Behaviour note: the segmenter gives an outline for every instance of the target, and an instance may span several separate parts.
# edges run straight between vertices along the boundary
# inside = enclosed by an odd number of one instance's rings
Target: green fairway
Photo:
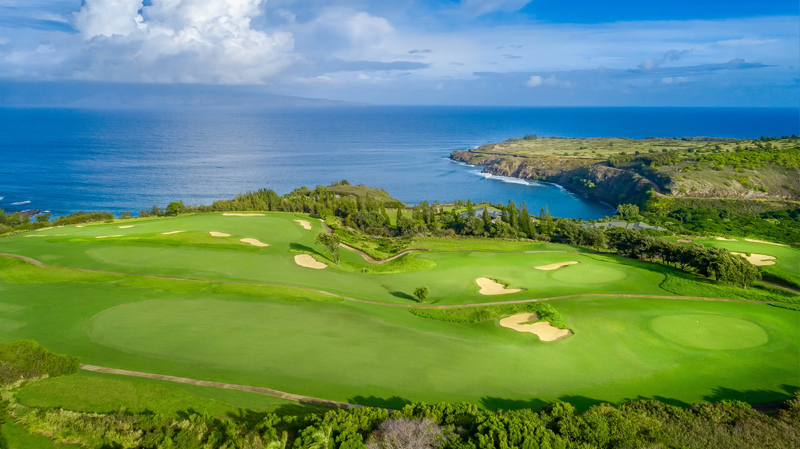
[[[209,214],[52,229],[0,239],[0,253],[24,255],[49,265],[111,271],[107,273],[36,267],[21,260],[0,257],[0,342],[28,337],[57,352],[80,356],[88,364],[197,379],[263,387],[330,400],[395,407],[407,401],[469,401],[488,408],[518,408],[563,399],[583,407],[598,401],[616,402],[639,397],[654,397],[681,403],[728,398],[763,402],[786,398],[800,383],[800,312],[762,304],[628,296],[697,296],[738,299],[769,299],[770,292],[751,287],[748,291],[714,283],[659,265],[608,255],[577,252],[569,246],[509,241],[493,253],[481,239],[468,244],[469,251],[452,252],[453,241],[426,241],[445,252],[414,253],[385,264],[370,264],[355,252],[342,250],[342,267],[335,266],[313,238],[324,229],[319,222],[301,214],[272,214],[244,217]],[[173,386],[150,380],[117,380],[112,375],[83,374],[31,384],[20,392],[21,403],[105,412],[120,407],[177,412],[180,403],[216,415],[238,407],[280,407],[283,401],[237,392],[211,392],[206,387]],[[430,287],[429,306],[462,305],[593,294],[605,297],[574,297],[549,301],[574,335],[558,342],[541,342],[537,336],[501,327],[496,319],[468,324],[424,318],[396,305],[417,306],[410,293],[420,285]],[[480,294],[476,278],[486,277],[524,292],[491,296]],[[296,254],[311,254],[329,266],[316,271],[295,264]],[[271,245],[263,248],[239,241],[250,237]],[[579,262],[559,269],[536,269],[565,262]],[[88,398],[94,390],[114,392],[102,398]],[[294,220],[309,220],[311,231]],[[212,231],[231,235],[216,238]],[[326,291],[364,302],[351,301]]]
[[[748,254],[760,254],[769,255],[775,257],[775,264],[761,267],[762,272],[774,274],[779,278],[784,279],[796,286],[800,287],[800,249],[779,245],[755,242],[750,242],[743,239],[736,239],[736,241],[724,241],[713,238],[711,239],[699,239],[694,241],[708,246],[728,248],[730,251]]]

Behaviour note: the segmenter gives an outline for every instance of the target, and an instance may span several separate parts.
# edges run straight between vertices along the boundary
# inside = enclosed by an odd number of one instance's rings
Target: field
[[[800,386],[800,330],[797,311],[757,302],[774,299],[797,301],[797,296],[777,298],[771,290],[752,287],[747,291],[706,281],[659,265],[582,251],[566,245],[492,241],[480,239],[447,240],[427,239],[410,243],[410,247],[424,249],[381,264],[367,262],[359,253],[342,249],[342,265],[337,267],[313,237],[324,229],[319,221],[300,214],[254,212],[254,216],[194,215],[53,228],[0,239],[0,253],[28,258],[0,257],[0,342],[30,338],[57,352],[75,355],[91,365],[266,388],[342,402],[393,407],[412,401],[468,401],[489,409],[535,407],[561,399],[585,408],[600,401],[617,402],[646,396],[678,404],[734,398],[757,403],[785,399]],[[75,375],[34,383],[21,389],[18,399],[22,404],[105,412],[119,408],[177,413],[181,404],[212,414],[234,413],[236,407],[261,408],[301,407],[295,403],[255,394],[82,372]],[[528,300],[547,300],[557,319],[575,334],[560,341],[542,342],[537,336],[501,327],[497,319],[441,320],[412,314],[410,308],[434,308],[441,314]],[[489,278],[519,293],[480,295],[477,278]],[[774,267],[789,271],[799,258],[797,249],[773,246],[781,263]],[[295,256],[309,254],[328,268],[312,269],[297,265]],[[415,287],[428,286],[428,300],[421,304],[412,297]],[[536,268],[565,262],[580,262],[551,271]],[[101,399],[90,398],[92,390],[110,392]],[[253,239],[268,246],[256,246],[241,239]],[[534,313],[541,302],[529,304]],[[310,230],[296,220],[307,220]]]

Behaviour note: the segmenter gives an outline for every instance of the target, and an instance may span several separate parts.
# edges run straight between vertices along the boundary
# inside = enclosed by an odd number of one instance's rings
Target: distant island
[[[750,200],[747,209],[776,210],[799,206],[800,196],[800,139],[796,135],[777,138],[769,137],[747,140],[700,137],[632,139],[622,138],[576,138],[540,137],[534,134],[482,146],[476,149],[452,152],[451,159],[475,166],[484,166],[483,171],[495,175],[556,183],[573,192],[616,205],[628,203],[642,205],[656,196],[679,202],[694,200],[693,206],[714,204],[714,200]]]

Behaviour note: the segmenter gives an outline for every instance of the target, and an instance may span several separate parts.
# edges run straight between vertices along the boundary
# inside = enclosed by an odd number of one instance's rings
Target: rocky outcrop
[[[451,154],[451,159],[471,165],[483,166],[483,172],[501,176],[515,177],[527,180],[538,180],[558,184],[575,193],[615,205],[625,203],[642,204],[646,199],[650,189],[660,190],[653,182],[635,172],[606,166],[603,160],[590,158],[567,158],[555,156],[523,157],[508,154],[488,153],[472,150],[470,151],[456,151]]]

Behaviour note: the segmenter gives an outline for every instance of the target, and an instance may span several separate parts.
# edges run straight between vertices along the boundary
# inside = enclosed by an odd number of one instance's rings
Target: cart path
[[[93,365],[81,364],[80,368],[85,371],[134,377],[146,378],[192,385],[256,393],[298,402],[329,407],[347,409],[365,407],[361,405],[329,400],[283,392],[267,388],[200,380],[164,375],[97,366]]]
[[[740,299],[714,298],[710,297],[667,295],[646,295],[585,293],[548,297],[517,300],[464,304],[445,305],[401,304],[360,299],[309,287],[286,284],[245,281],[231,281],[139,273],[130,273],[75,267],[65,267],[48,265],[29,257],[17,255],[0,253],[0,257],[16,258],[40,268],[65,270],[126,276],[144,277],[221,284],[244,285],[291,288],[318,293],[353,302],[381,306],[411,309],[454,309],[501,305],[531,303],[573,298],[606,297],[649,299],[668,299],[702,301],[729,302],[763,304],[772,305],[774,302]]]

